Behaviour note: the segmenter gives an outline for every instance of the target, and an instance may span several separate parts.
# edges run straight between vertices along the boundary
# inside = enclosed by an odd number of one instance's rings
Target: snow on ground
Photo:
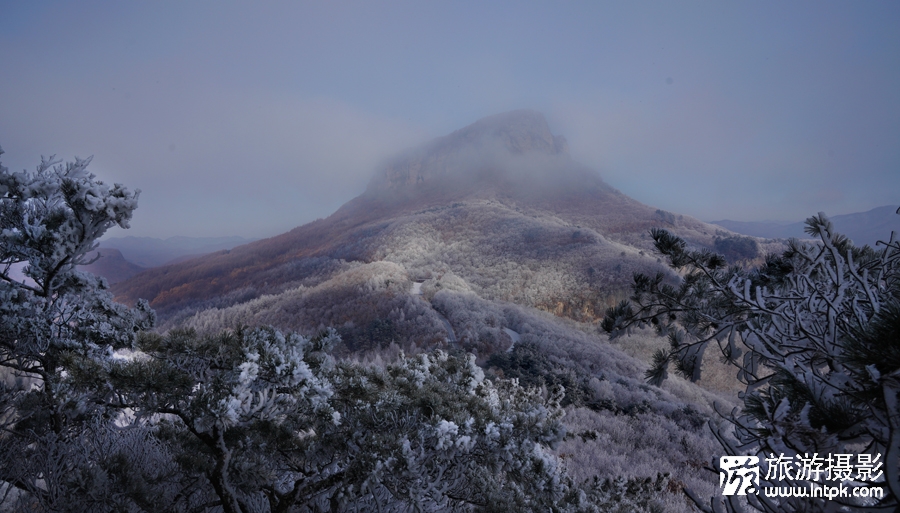
[[[511,352],[516,343],[518,343],[521,339],[521,335],[517,332],[511,329],[507,328],[502,329],[509,335],[512,340],[512,344],[510,346],[507,350],[507,352]]]
[[[453,328],[448,319],[438,312],[440,319],[443,323],[448,332],[448,342],[458,342]]]

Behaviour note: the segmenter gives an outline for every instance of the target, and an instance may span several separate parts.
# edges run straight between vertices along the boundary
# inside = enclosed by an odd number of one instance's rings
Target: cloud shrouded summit
[[[571,159],[564,139],[553,134],[542,114],[531,111],[514,111],[485,118],[396,157],[378,171],[368,190],[340,207],[332,215],[277,236],[180,264],[150,270],[114,287],[119,298],[127,302],[146,297],[163,319],[211,297],[221,297],[224,305],[239,296],[242,300],[299,286],[313,286],[349,265],[389,262],[408,277],[458,275],[467,288],[486,298],[520,303],[579,319],[594,319],[613,297],[628,286],[634,270],[655,270],[659,267],[646,234],[651,227],[664,226],[697,246],[711,247],[717,229],[690,217],[666,212],[636,201],[606,184],[597,172]]]
[[[552,134],[546,119],[541,113],[531,110],[516,110],[487,117],[452,133],[429,142],[390,160],[376,175],[370,185],[370,190],[398,189],[413,185],[429,184],[435,180],[450,178],[466,179],[457,175],[489,167],[504,168],[517,157],[555,157],[568,158],[568,145],[564,137]]]

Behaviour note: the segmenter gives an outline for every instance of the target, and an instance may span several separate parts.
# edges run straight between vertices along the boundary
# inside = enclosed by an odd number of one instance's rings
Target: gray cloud
[[[91,170],[104,180],[120,182],[142,190],[140,205],[128,234],[159,236],[180,235],[219,235],[270,236],[327,214],[363,190],[377,163],[395,151],[423,138],[420,132],[406,122],[375,117],[333,98],[238,92],[225,87],[170,88],[137,81],[126,86],[126,93],[114,88],[102,93],[59,96],[41,112],[10,106],[3,114],[4,119],[16,119],[41,128],[41,133],[10,134],[2,142],[12,158],[3,159],[9,168],[34,167],[40,153],[56,152],[61,159],[84,155],[87,147],[95,156]],[[41,148],[37,141],[53,147]]]
[[[611,185],[648,204],[706,219],[801,219],[821,209],[835,215],[898,202],[900,186],[900,40],[900,8],[895,3],[579,5],[456,2],[431,6],[415,2],[235,5],[172,2],[143,5],[100,2],[17,4],[0,16],[0,139],[9,168],[33,167],[43,152],[66,158],[95,154],[93,169],[101,178],[144,190],[130,235],[272,235],[329,213],[361,191],[384,157],[497,112],[522,107],[544,111],[555,133],[567,136],[573,157],[598,169]]]

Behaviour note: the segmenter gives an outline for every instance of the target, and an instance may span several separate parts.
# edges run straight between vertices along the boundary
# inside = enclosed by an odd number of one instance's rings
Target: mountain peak
[[[532,110],[522,109],[489,116],[450,134],[436,139],[393,159],[377,173],[370,186],[370,190],[398,189],[414,185],[427,184],[438,178],[455,175],[468,170],[476,172],[479,168],[496,166],[499,161],[505,158],[526,154],[534,154],[546,156],[568,156],[568,146],[564,137],[553,135],[545,118],[541,113]]]
[[[498,142],[513,154],[520,154],[530,152],[544,153],[549,155],[568,154],[568,145],[563,137],[553,135],[545,118],[541,113],[532,110],[522,109],[507,112],[483,118],[468,126],[456,131],[442,139],[449,139],[457,144],[489,141]]]

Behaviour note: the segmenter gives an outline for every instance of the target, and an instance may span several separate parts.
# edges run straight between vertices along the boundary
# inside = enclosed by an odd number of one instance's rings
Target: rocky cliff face
[[[544,115],[530,110],[517,110],[484,118],[475,123],[406,153],[395,159],[378,172],[370,184],[370,191],[394,190],[428,184],[444,178],[454,177],[486,167],[496,166],[509,156],[568,156],[568,146],[564,137],[552,135]]]

